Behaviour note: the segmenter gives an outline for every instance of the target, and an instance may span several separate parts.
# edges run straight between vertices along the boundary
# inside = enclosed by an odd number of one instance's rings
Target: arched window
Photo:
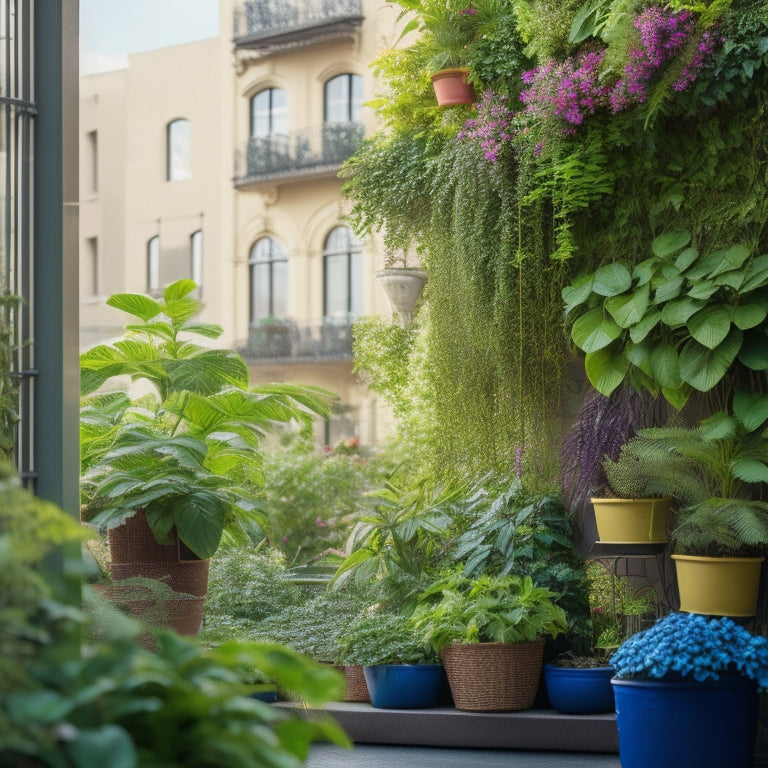
[[[167,127],[167,181],[173,181],[191,179],[191,123],[185,119],[178,119],[169,123]]]
[[[202,230],[197,230],[190,235],[190,274],[191,278],[200,290],[203,284],[203,234]]]
[[[331,230],[325,242],[323,260],[324,284],[324,317],[331,318],[356,316],[362,313],[362,245],[349,227],[339,226]]]
[[[259,92],[251,98],[250,125],[250,137],[260,137],[288,133],[288,111],[287,94],[283,89],[273,88],[268,88]]]
[[[363,79],[360,75],[348,74],[342,74],[329,79],[325,84],[324,113],[324,122],[362,122],[363,91]]]
[[[159,236],[154,236],[147,242],[146,263],[146,270],[147,292],[151,294],[157,293],[160,289],[160,240]]]
[[[254,324],[267,318],[276,318],[285,319],[287,314],[288,264],[284,248],[280,242],[270,237],[265,237],[258,240],[251,249],[249,257],[250,307],[250,322]]]

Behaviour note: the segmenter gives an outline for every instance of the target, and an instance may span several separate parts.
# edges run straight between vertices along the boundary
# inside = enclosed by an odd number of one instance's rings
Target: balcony
[[[355,39],[363,19],[362,0],[247,0],[234,11],[234,24],[233,41],[237,49],[251,49],[264,55],[307,46],[330,40]]]
[[[236,153],[234,187],[242,187],[260,183],[336,173],[343,162],[355,152],[364,134],[364,126],[360,123],[327,123],[320,127],[285,134],[251,137],[245,147]]]
[[[352,359],[352,336],[351,329],[354,318],[327,318],[317,322],[274,321],[258,323],[251,326],[247,342],[239,350],[240,354],[251,364],[326,362]]]

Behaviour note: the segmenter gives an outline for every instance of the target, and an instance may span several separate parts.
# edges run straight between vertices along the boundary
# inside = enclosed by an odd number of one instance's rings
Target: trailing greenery
[[[569,348],[562,321],[560,291],[572,282],[577,269],[589,274],[620,261],[631,274],[660,235],[686,231],[702,258],[743,245],[751,261],[768,252],[768,135],[764,129],[768,88],[768,14],[759,0],[718,0],[706,4],[661,3],[657,6],[626,0],[603,0],[595,3],[516,0],[504,4],[500,24],[512,49],[506,56],[508,68],[496,67],[483,74],[477,47],[489,36],[460,14],[449,20],[461,26],[454,38],[471,37],[466,53],[478,90],[477,113],[429,105],[426,40],[405,38],[409,44],[380,58],[377,67],[387,91],[377,103],[386,129],[344,167],[345,189],[353,200],[353,225],[363,234],[377,231],[400,247],[416,243],[429,276],[426,380],[424,388],[442,459],[434,465],[442,474],[512,470],[516,446],[526,446],[526,475],[555,483],[562,426],[559,422]],[[648,343],[632,341],[633,384],[661,388],[679,408],[691,387],[705,389],[726,375],[730,357],[692,336],[695,344],[663,338],[663,346],[651,348],[670,327],[665,322],[646,334]],[[588,351],[590,377],[607,393],[625,378],[610,344]],[[428,39],[432,3],[408,0]],[[729,344],[740,333],[758,328],[732,318]],[[678,382],[671,363],[671,350],[686,360]],[[740,363],[755,371],[765,367],[743,361],[754,345],[739,348]],[[678,33],[674,41],[657,49],[670,28]],[[687,317],[670,330],[687,334]],[[701,274],[696,283],[723,276]],[[505,111],[497,102],[508,96]]]

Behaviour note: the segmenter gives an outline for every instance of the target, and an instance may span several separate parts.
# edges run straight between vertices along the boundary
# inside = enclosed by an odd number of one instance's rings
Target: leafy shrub
[[[320,452],[307,439],[295,438],[284,444],[274,446],[266,452],[263,469],[265,477],[264,508],[269,521],[268,530],[270,543],[285,553],[288,563],[305,562],[314,558],[326,550],[340,547],[359,507],[362,495],[368,488],[373,469],[367,459],[360,455],[353,438],[326,452]]]
[[[433,664],[438,662],[438,657],[416,630],[410,618],[400,615],[371,612],[361,616],[358,621],[350,626],[344,636],[341,646],[341,661],[345,664],[353,664],[366,666],[384,664]]]

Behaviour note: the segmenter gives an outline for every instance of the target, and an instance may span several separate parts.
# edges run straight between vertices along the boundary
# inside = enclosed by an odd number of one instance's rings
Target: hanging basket
[[[441,651],[441,656],[456,708],[468,711],[516,711],[528,709],[533,706],[542,670],[544,639],[531,643],[510,644],[498,643],[452,644]]]
[[[401,324],[405,327],[413,321],[416,304],[427,281],[427,274],[422,269],[407,268],[387,268],[376,272],[376,278],[384,289],[393,311],[398,314]]]
[[[728,558],[707,557],[684,555],[671,555],[675,563],[680,601],[680,610],[705,615],[740,617],[749,617],[756,615],[759,583],[763,557]]]
[[[667,539],[666,531],[669,517],[671,502],[671,498],[632,499],[612,498],[590,498],[594,509],[599,542],[613,544],[638,544],[665,543]]]
[[[433,74],[431,78],[437,101],[439,106],[449,106],[463,104],[474,104],[477,100],[476,92],[472,84],[468,82],[468,70],[463,68],[454,68],[441,70]]]

